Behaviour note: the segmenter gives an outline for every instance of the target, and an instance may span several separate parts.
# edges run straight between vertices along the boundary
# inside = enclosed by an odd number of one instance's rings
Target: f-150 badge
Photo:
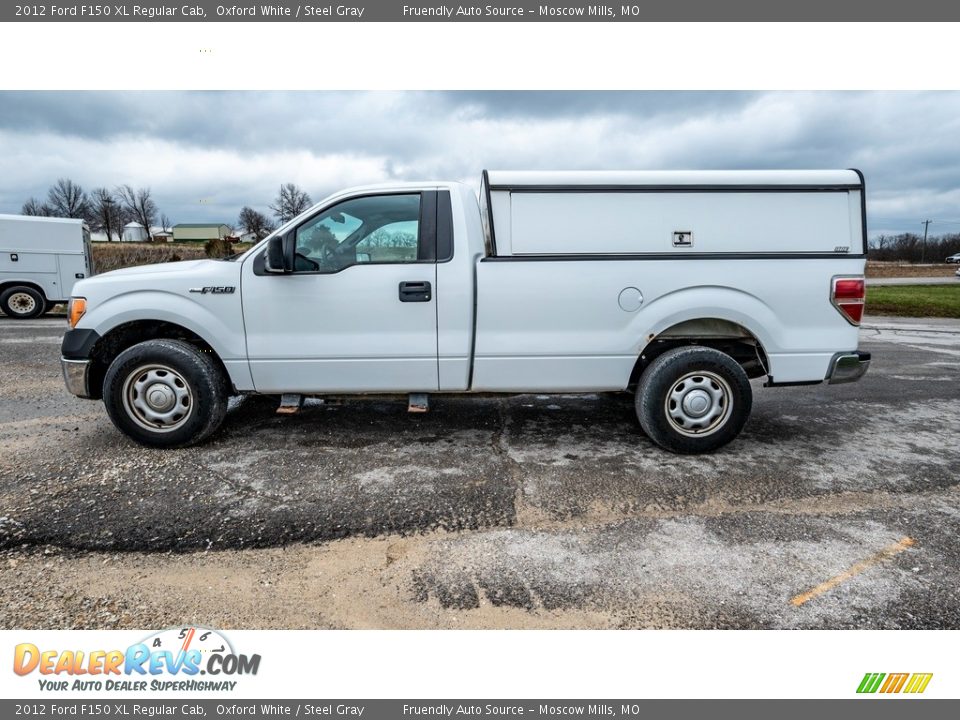
[[[207,286],[200,288],[190,288],[189,293],[214,294],[233,294],[235,290],[235,286]]]

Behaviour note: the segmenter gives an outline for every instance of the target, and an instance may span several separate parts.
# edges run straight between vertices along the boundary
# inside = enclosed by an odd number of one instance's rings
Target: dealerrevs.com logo
[[[862,694],[871,694],[875,693],[888,694],[904,693],[909,694],[919,694],[924,692],[933,677],[933,673],[871,673],[867,672],[864,676],[855,692]]]
[[[231,691],[236,688],[238,676],[257,675],[262,656],[236,653],[228,639],[221,632],[201,627],[183,627],[161,631],[122,650],[44,649],[30,643],[21,643],[15,646],[13,670],[19,677],[36,674],[40,689],[46,691],[113,691],[117,692],[168,691]]]

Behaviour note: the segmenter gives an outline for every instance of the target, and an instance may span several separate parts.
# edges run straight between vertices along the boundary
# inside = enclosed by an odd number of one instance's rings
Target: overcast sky
[[[931,233],[960,232],[960,93],[706,92],[372,92],[0,92],[0,212],[16,213],[30,196],[42,198],[57,177],[70,177],[87,189],[124,183],[151,187],[159,207],[174,222],[220,221],[234,225],[240,207],[248,204],[266,213],[280,183],[292,181],[306,189],[315,201],[344,186],[393,180],[454,179],[478,184],[481,169],[861,168],[867,177],[870,234],[921,230],[920,220],[932,218]]]

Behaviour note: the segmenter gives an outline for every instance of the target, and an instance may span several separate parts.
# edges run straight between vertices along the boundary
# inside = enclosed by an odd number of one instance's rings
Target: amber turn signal
[[[84,314],[86,310],[86,299],[81,297],[75,297],[70,299],[68,306],[68,321],[71,328],[75,328],[77,324]]]

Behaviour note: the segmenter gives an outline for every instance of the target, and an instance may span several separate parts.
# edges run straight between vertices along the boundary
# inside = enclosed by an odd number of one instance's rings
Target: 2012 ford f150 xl
[[[868,369],[869,355],[856,349],[863,307],[866,240],[864,181],[859,171],[548,172],[484,172],[479,199],[470,187],[454,182],[405,183],[357,188],[331,195],[238,257],[143,266],[110,272],[76,283],[61,360],[67,388],[78,397],[102,398],[116,427],[143,444],[173,448],[199,442],[216,430],[225,417],[229,395],[248,393],[286,395],[295,402],[305,395],[632,392],[643,432],[662,447],[680,453],[710,452],[736,438],[752,409],[751,378],[765,377],[767,387],[855,381]]]

